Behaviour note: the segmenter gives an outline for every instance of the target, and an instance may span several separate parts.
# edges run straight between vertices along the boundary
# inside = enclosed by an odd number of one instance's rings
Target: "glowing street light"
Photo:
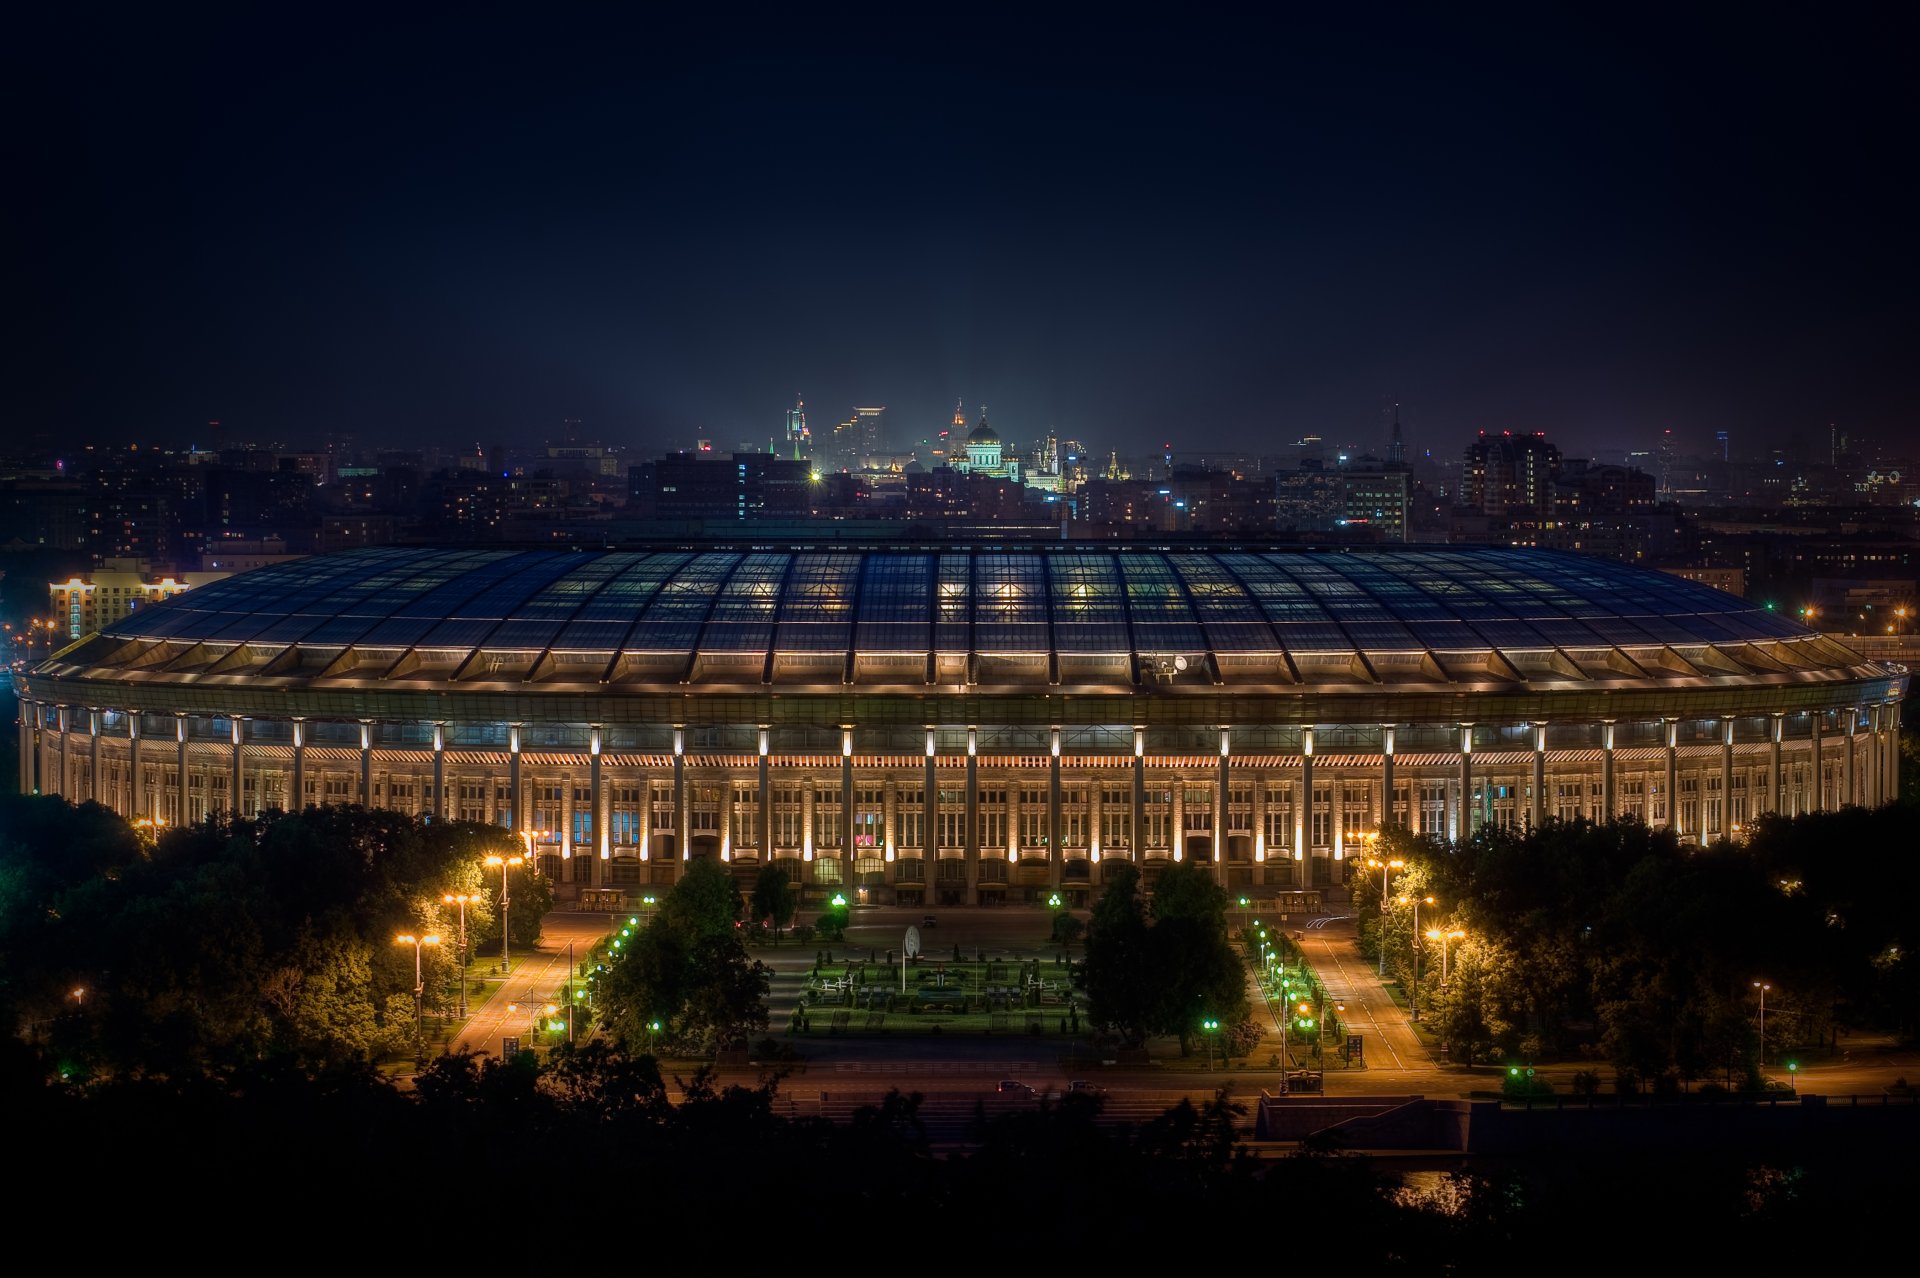
[[[444,894],[443,903],[457,904],[459,908],[458,946],[460,971],[458,1002],[458,1014],[464,1018],[467,1013],[466,975],[467,953],[467,939],[465,919],[465,907],[468,902],[480,900],[477,896],[472,894]]]
[[[1448,958],[1450,942],[1464,939],[1466,932],[1457,929],[1443,932],[1436,929],[1430,929],[1425,934],[1427,939],[1441,943],[1443,960],[1442,989],[1446,987],[1449,979]]]
[[[1762,981],[1754,981],[1752,986],[1759,991],[1759,1054],[1760,1064],[1764,1069],[1765,1061],[1765,1026],[1766,994],[1771,988],[1770,984]]]
[[[1403,905],[1411,904],[1413,912],[1413,925],[1411,937],[1411,943],[1413,967],[1413,981],[1410,999],[1411,1011],[1410,1019],[1417,1022],[1419,1018],[1418,996],[1419,990],[1419,965],[1420,953],[1419,940],[1421,935],[1418,916],[1421,903],[1431,905],[1436,902],[1432,896],[1422,897],[1401,896],[1398,902]]]
[[[418,936],[410,934],[400,934],[395,937],[395,944],[414,946],[416,966],[416,980],[414,991],[416,1002],[416,1055],[420,1052],[423,1036],[423,994],[422,955],[423,947],[431,945],[436,946],[440,944],[441,937],[430,934]]]
[[[1379,867],[1382,872],[1382,891],[1380,917],[1382,923],[1379,950],[1378,976],[1384,978],[1386,904],[1388,899],[1388,877],[1391,871],[1404,868],[1405,862],[1397,858],[1390,860],[1382,860],[1375,858],[1366,862],[1371,867]],[[1369,834],[1365,836],[1370,842],[1378,838],[1378,834]]]
[[[526,858],[519,856],[508,857],[496,855],[488,855],[483,863],[489,867],[499,867],[501,874],[502,890],[500,896],[502,937],[502,970],[504,975],[509,969],[509,942],[508,913],[510,902],[508,886],[508,873],[511,866],[526,863]]]

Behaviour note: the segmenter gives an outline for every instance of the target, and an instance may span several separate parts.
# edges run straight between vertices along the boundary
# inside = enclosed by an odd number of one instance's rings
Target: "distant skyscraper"
[[[1397,403],[1394,408],[1391,438],[1387,449],[1389,466],[1397,469],[1405,467],[1405,446],[1402,434]]]
[[[1674,465],[1674,442],[1671,428],[1663,430],[1659,445],[1658,480],[1657,499],[1662,502],[1670,501],[1672,494],[1672,480]]]
[[[1729,432],[1725,430],[1720,430],[1715,432],[1715,438],[1721,449],[1723,461],[1730,461],[1730,445]]]
[[[885,433],[885,406],[877,407],[855,407],[854,412],[854,444],[860,455],[860,461],[866,462],[876,457],[884,451]]]
[[[803,399],[797,396],[795,407],[787,411],[783,455],[789,460],[802,460],[810,456],[812,440],[807,427]]]
[[[1561,470],[1561,456],[1558,448],[1545,440],[1544,433],[1490,435],[1483,431],[1467,450],[1463,469],[1461,498],[1458,504],[1492,516],[1513,512],[1552,513],[1554,498],[1553,485]]]

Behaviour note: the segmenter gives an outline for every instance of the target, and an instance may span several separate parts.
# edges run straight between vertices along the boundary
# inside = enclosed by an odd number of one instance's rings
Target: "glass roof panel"
[[[665,652],[692,653],[698,641],[701,626],[727,578],[742,556],[735,553],[712,552],[695,555],[663,582],[629,632],[624,646],[627,650],[652,653]]]
[[[844,652],[850,649],[854,599],[860,566],[860,556],[852,553],[800,553],[795,559],[781,606],[775,646],[780,652]]]
[[[975,648],[982,653],[1045,653],[1049,644],[1043,570],[1039,555],[1029,551],[994,550],[977,552],[974,559]]]
[[[791,556],[784,554],[760,553],[747,555],[716,600],[700,639],[701,649],[714,652],[766,652],[772,641],[776,605]]]
[[[855,631],[855,647],[862,653],[925,653],[931,637],[929,627],[933,565],[932,556],[923,554],[871,553],[865,556]]]
[[[935,609],[935,644],[938,651],[952,653],[966,653],[971,647],[971,581],[972,555],[966,552],[944,553],[938,555]]]
[[[1082,653],[1125,653],[1131,651],[1122,596],[1122,583],[1112,555],[1098,552],[1053,554],[1046,558],[1054,625],[1053,633],[1056,651]]]

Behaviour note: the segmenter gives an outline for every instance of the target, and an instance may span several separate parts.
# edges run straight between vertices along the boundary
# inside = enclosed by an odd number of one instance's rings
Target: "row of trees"
[[[1363,942],[1418,998],[1438,1033],[1463,1057],[1543,1060],[1598,1056],[1630,1078],[1684,1082],[1699,1079],[1753,1080],[1761,1069],[1756,983],[1768,986],[1768,1043],[1775,1049],[1830,1044],[1845,1026],[1887,1029],[1908,1037],[1920,1030],[1920,967],[1913,959],[1920,932],[1919,806],[1903,805],[1761,819],[1740,842],[1699,849],[1635,820],[1550,822],[1531,832],[1487,828],[1451,846],[1390,829],[1381,839],[1383,855],[1403,861],[1382,901],[1380,880],[1366,875],[1354,882],[1354,903],[1365,919]],[[1412,926],[1417,900],[1421,934]]]
[[[1197,1240],[1228,1256],[1264,1237],[1291,1267],[1443,1274],[1483,1271],[1562,1252],[1576,1238],[1587,1260],[1712,1259],[1723,1266],[1833,1255],[1893,1240],[1916,1179],[1901,1160],[1863,1145],[1804,1136],[1759,1153],[1727,1146],[1697,1148],[1677,1160],[1595,1151],[1415,1177],[1316,1144],[1284,1157],[1255,1157],[1236,1135],[1243,1109],[1227,1097],[1197,1106],[1184,1101],[1135,1125],[1101,1122],[1099,1099],[1079,1096],[975,1121],[963,1153],[931,1145],[918,1096],[893,1093],[838,1123],[792,1114],[776,1077],[752,1088],[663,1080],[653,1058],[622,1053],[603,1041],[502,1061],[459,1053],[435,1060],[404,1093],[366,1069],[294,1070],[283,1061],[251,1064],[195,1079],[117,1079],[75,1089],[0,1068],[0,1100],[15,1148],[30,1154],[33,1172],[8,1192],[23,1227],[12,1245],[17,1262],[150,1260],[158,1238],[294,1247],[305,1264],[359,1264],[387,1237],[375,1222],[404,1218],[426,1246],[484,1214],[487,1255],[521,1268],[628,1222],[663,1255],[697,1247],[750,1262],[801,1253],[825,1229],[865,1255],[1029,1265],[1057,1256],[1075,1263],[1123,1266]],[[553,1210],[529,1193],[531,1169],[564,1168],[575,1198]],[[1615,1201],[1631,1185],[1633,1229],[1595,1228],[1597,1206]],[[750,1176],[767,1200],[715,1210]]]
[[[315,1066],[367,1062],[407,1050],[415,1037],[414,948],[395,944],[396,934],[438,934],[443,943],[420,951],[427,1008],[451,1004],[459,976],[458,913],[442,897],[464,894],[468,947],[477,954],[499,943],[498,872],[483,867],[486,854],[512,851],[499,828],[461,823],[426,823],[389,811],[329,806],[168,829],[152,840],[103,807],[46,797],[0,796],[0,1010],[25,1038],[49,1052],[64,1070],[186,1076],[278,1054]],[[511,881],[513,943],[531,947],[553,896],[546,881],[517,869]]]

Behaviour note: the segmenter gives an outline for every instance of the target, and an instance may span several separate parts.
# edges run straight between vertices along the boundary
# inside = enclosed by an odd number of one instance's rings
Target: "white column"
[[[1615,724],[1611,721],[1604,721],[1602,725],[1602,790],[1603,818],[1609,822],[1616,818],[1617,804],[1615,785]]]
[[[360,724],[359,743],[359,801],[363,807],[371,807],[371,750],[372,722],[363,720]]]
[[[231,739],[231,764],[229,800],[229,812],[236,817],[244,813],[242,798],[244,773],[243,757],[245,734],[245,719],[238,717],[230,719]]]
[[[1767,811],[1777,814],[1783,812],[1782,793],[1782,745],[1784,716],[1783,712],[1774,712],[1770,725],[1770,748]]]
[[[1533,729],[1532,786],[1533,793],[1530,811],[1531,828],[1538,829],[1545,823],[1545,760],[1547,725],[1543,722],[1534,722]]]
[[[1734,721],[1731,717],[1722,719],[1721,798],[1719,836],[1731,839],[1733,831],[1733,755]]]
[[[1472,723],[1462,723],[1460,745],[1460,818],[1458,822],[1456,838],[1464,839],[1470,837],[1473,831],[1474,808],[1472,798],[1471,771],[1471,759],[1473,744]]]
[[[183,715],[176,715],[177,761],[177,792],[176,824],[185,825],[190,821],[189,786],[189,769],[188,718]]]
[[[1680,824],[1679,797],[1677,786],[1677,719],[1665,719],[1666,735],[1666,757],[1665,784],[1667,792],[1668,828],[1682,834],[1686,833]]]
[[[304,774],[304,753],[306,741],[303,719],[296,719],[292,721],[293,744],[292,790],[289,797],[288,810],[294,813],[302,812],[305,807]]]
[[[525,805],[523,801],[521,767],[522,743],[522,724],[509,724],[509,777],[508,782],[509,828],[516,834],[530,828]],[[643,804],[643,811],[648,811],[651,801]]]
[[[433,752],[432,784],[433,794],[428,810],[433,822],[445,821],[447,812],[445,785],[444,752],[445,748],[445,722],[436,722],[433,726],[432,746]]]
[[[1048,830],[1049,884],[1051,890],[1058,890],[1062,883],[1064,854],[1061,845],[1061,728],[1055,725],[1050,732],[1050,748]]]
[[[1382,790],[1383,796],[1381,825],[1383,829],[1394,821],[1395,772],[1394,767],[1395,727],[1391,724],[1382,724]],[[1409,816],[1411,819],[1412,796],[1410,792],[1410,809]]]
[[[1857,748],[1856,737],[1859,712],[1858,707],[1847,707],[1846,712],[1846,751],[1843,762],[1843,775],[1844,795],[1841,806],[1856,804],[1860,801],[1856,781],[1857,774],[1856,763]],[[65,726],[63,718],[62,729],[64,738]]]
[[[89,798],[96,802],[101,799],[100,764],[101,712],[96,709],[89,709],[90,758],[89,763]]]
[[[128,711],[127,716],[129,739],[129,760],[131,803],[130,816],[135,819],[150,818],[152,814],[148,811],[143,802],[145,797],[142,771],[140,761],[141,720],[139,713]]]

